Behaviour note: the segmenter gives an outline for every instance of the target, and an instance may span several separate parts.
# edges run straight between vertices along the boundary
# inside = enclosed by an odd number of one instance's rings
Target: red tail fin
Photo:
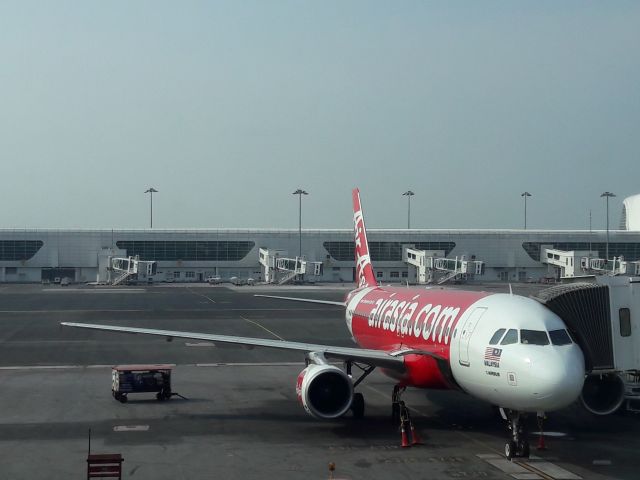
[[[359,287],[368,286],[377,286],[373,269],[371,264],[365,224],[360,200],[359,189],[355,188],[352,192],[354,219],[355,247],[356,279]]]

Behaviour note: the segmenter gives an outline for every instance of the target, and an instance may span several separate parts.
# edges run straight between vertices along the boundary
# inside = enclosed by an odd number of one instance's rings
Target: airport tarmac
[[[537,452],[531,462],[507,462],[501,454],[507,430],[490,407],[458,392],[409,391],[404,395],[425,445],[401,449],[398,428],[390,422],[391,380],[375,372],[360,386],[367,403],[365,420],[347,418],[323,423],[308,416],[297,403],[294,383],[305,362],[300,353],[240,348],[195,341],[166,341],[158,338],[60,328],[59,321],[112,324],[270,338],[351,346],[341,308],[253,297],[254,292],[341,300],[348,288],[332,286],[274,288],[183,285],[108,288],[76,286],[1,285],[0,292],[0,479],[65,479],[85,475],[88,431],[92,431],[92,453],[121,453],[125,459],[123,478],[156,479],[267,478],[291,479],[328,477],[328,462],[336,463],[335,478],[364,479],[439,479],[462,478],[511,479],[570,479],[637,478],[637,452],[640,447],[640,417],[629,414],[595,418],[577,405],[549,416],[545,429],[563,436],[547,437],[548,450]],[[150,394],[132,395],[126,405],[111,398],[110,365],[127,363],[174,363],[173,389],[188,398],[159,402]],[[539,287],[513,284],[514,293],[530,294]],[[506,285],[488,285],[489,290],[509,291]]]

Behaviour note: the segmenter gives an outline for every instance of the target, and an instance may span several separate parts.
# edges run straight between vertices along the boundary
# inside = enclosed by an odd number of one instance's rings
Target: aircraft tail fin
[[[352,192],[354,219],[355,249],[356,275],[356,280],[359,287],[370,286],[377,286],[377,283],[371,262],[365,224],[361,205],[359,189],[355,188]]]

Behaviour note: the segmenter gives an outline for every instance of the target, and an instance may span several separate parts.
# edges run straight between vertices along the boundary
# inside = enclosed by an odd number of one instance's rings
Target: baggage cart
[[[157,400],[162,401],[170,399],[173,394],[171,388],[171,377],[172,365],[119,365],[112,367],[112,394],[115,399],[123,403],[127,402],[128,394],[133,393],[155,392]]]

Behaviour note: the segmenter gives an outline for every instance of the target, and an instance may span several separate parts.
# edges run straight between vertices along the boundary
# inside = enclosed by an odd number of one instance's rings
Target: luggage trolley
[[[162,401],[170,399],[172,395],[178,395],[171,390],[171,377],[172,365],[120,365],[112,367],[112,394],[115,399],[123,403],[127,402],[128,393],[156,392],[156,396],[157,400]]]

